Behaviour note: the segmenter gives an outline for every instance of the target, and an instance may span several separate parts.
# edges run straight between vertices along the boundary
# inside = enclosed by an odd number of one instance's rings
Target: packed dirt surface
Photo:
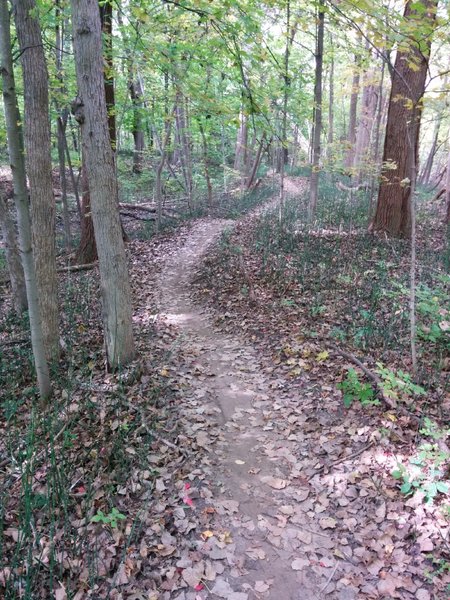
[[[432,527],[426,509],[413,502],[406,510],[393,486],[386,482],[386,475],[395,464],[395,458],[361,413],[343,410],[340,394],[325,380],[320,381],[320,369],[326,369],[319,352],[316,362],[318,376],[292,379],[278,373],[260,345],[253,345],[237,334],[221,331],[212,307],[194,301],[192,282],[203,259],[224,231],[234,226],[230,221],[205,219],[195,224],[182,242],[174,245],[162,263],[158,282],[159,296],[158,324],[176,328],[182,354],[193,358],[176,374],[186,383],[183,394],[184,418],[195,420],[202,414],[203,422],[192,425],[198,444],[207,450],[207,459],[198,466],[203,482],[200,495],[210,508],[210,521],[203,537],[202,557],[212,558],[213,572],[208,583],[208,562],[189,562],[184,565],[193,572],[192,584],[201,580],[195,591],[173,591],[163,598],[182,600],[225,599],[236,600],[277,599],[284,600],[390,598],[429,600],[446,597],[443,590],[435,592],[425,577],[424,552],[432,548],[440,534],[437,521]],[[287,178],[286,185],[287,194],[298,194],[303,180]],[[264,211],[276,208],[279,199],[275,198],[244,219],[255,218]],[[383,424],[389,427],[389,414]]]
[[[211,446],[214,481],[214,502],[218,515],[217,530],[230,531],[230,543],[223,548],[225,561],[223,576],[214,583],[208,598],[228,598],[232,600],[244,600],[248,598],[281,598],[288,600],[321,598],[329,585],[335,562],[316,573],[305,558],[305,550],[317,552],[318,559],[331,544],[328,535],[317,529],[295,504],[304,500],[306,490],[300,485],[288,485],[297,459],[289,453],[289,441],[283,440],[267,418],[267,409],[281,402],[295,406],[301,403],[299,396],[291,393],[287,385],[268,380],[262,371],[257,351],[240,340],[221,333],[214,328],[207,312],[195,306],[190,297],[190,282],[202,257],[223,231],[232,226],[232,222],[221,220],[205,220],[193,227],[184,245],[172,253],[164,266],[158,284],[160,291],[160,319],[178,326],[182,341],[197,358],[195,368],[207,377],[202,380],[194,379],[185,399],[188,403],[201,401],[218,409],[215,421],[210,424],[209,436],[216,439]],[[258,211],[270,208],[273,202]]]

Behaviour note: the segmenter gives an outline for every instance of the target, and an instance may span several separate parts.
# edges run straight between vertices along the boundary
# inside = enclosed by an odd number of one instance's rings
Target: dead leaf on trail
[[[304,558],[296,558],[291,564],[292,569],[296,571],[299,571],[310,565],[310,561],[308,559]]]
[[[336,528],[337,522],[334,518],[330,517],[324,517],[319,520],[319,524],[322,529],[332,529]]]
[[[263,483],[265,483],[274,489],[280,490],[286,488],[288,484],[289,485],[288,481],[287,481],[283,479],[270,476],[263,476],[260,478]]]
[[[270,586],[273,582],[273,580],[267,580],[267,582],[262,580],[257,580],[254,587],[254,591],[258,593],[263,593],[267,592],[270,588]]]
[[[59,585],[61,586],[54,591],[55,600],[66,600],[67,598],[66,588],[61,584]]]
[[[236,463],[234,464],[240,465],[244,465],[245,463],[245,461],[238,459],[234,461]]]
[[[254,560],[262,560],[266,558],[266,554],[264,550],[261,548],[250,548],[245,551],[246,555],[250,558]]]

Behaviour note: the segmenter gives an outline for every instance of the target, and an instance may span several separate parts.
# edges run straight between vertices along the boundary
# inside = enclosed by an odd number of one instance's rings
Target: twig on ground
[[[325,583],[319,591],[317,597],[320,600],[322,599],[322,595],[323,593],[330,583],[337,569],[339,563],[337,561],[332,572],[329,577]]]

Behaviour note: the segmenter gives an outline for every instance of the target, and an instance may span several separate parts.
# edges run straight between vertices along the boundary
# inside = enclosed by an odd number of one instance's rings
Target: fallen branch
[[[96,262],[86,264],[76,265],[70,265],[63,267],[58,268],[57,271],[58,273],[67,272],[74,272],[92,269],[98,265],[98,264],[97,260]]]
[[[336,187],[342,191],[348,191],[353,192],[358,191],[362,189],[366,189],[369,185],[365,183],[358,184],[358,185],[354,187],[345,185],[345,184],[339,181],[336,182]]]
[[[28,343],[30,343],[30,338],[14,338],[16,339],[8,340],[0,342],[0,347],[10,346],[18,344],[18,345]]]
[[[349,352],[343,350],[331,342],[329,340],[328,343],[333,350],[345,358],[351,361],[361,369],[364,373],[374,384],[376,388],[378,395],[389,408],[393,409],[397,408],[396,404],[391,399],[386,397],[382,389],[382,382],[381,378],[367,367],[355,356]]]

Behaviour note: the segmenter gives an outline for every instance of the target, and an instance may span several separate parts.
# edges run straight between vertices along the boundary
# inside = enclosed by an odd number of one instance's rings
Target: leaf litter
[[[125,599],[178,600],[281,598],[288,600],[315,598],[443,598],[449,579],[445,572],[431,580],[432,558],[445,556],[449,524],[415,496],[405,503],[389,475],[398,455],[412,445],[416,430],[405,415],[392,421],[388,412],[343,411],[340,395],[333,386],[335,366],[319,342],[306,340],[290,321],[288,336],[274,317],[229,292],[230,275],[220,270],[212,288],[219,311],[194,301],[205,297],[206,279],[190,283],[203,254],[230,223],[204,218],[155,243],[131,242],[132,283],[139,305],[134,313],[141,359],[120,375],[105,374],[98,352],[80,356],[80,367],[73,370],[73,386],[57,390],[58,411],[53,431],[41,430],[47,444],[30,459],[28,472],[13,445],[17,441],[6,428],[26,431],[32,403],[29,398],[5,424],[0,458],[11,457],[2,467],[2,485],[10,492],[4,499],[0,586],[22,593],[31,577],[40,574],[40,587],[33,590],[36,597]],[[24,472],[30,477],[33,499],[50,498],[48,447],[67,462],[69,496],[64,511],[55,511],[49,524],[47,508],[35,501],[32,539],[29,548],[33,561],[27,572],[12,558],[25,536],[18,509],[18,496]],[[73,293],[83,300],[88,285],[89,304],[73,316],[79,324],[75,346],[99,347],[100,337],[95,272],[73,276]],[[114,527],[90,520],[100,510],[108,516],[113,506],[126,517]],[[238,223],[234,234],[243,236],[258,217],[258,212]],[[49,568],[57,564],[58,576],[50,590]],[[380,425],[393,433],[388,440],[378,434]],[[208,257],[207,268],[211,274],[213,256]],[[86,364],[91,376],[86,385]]]

